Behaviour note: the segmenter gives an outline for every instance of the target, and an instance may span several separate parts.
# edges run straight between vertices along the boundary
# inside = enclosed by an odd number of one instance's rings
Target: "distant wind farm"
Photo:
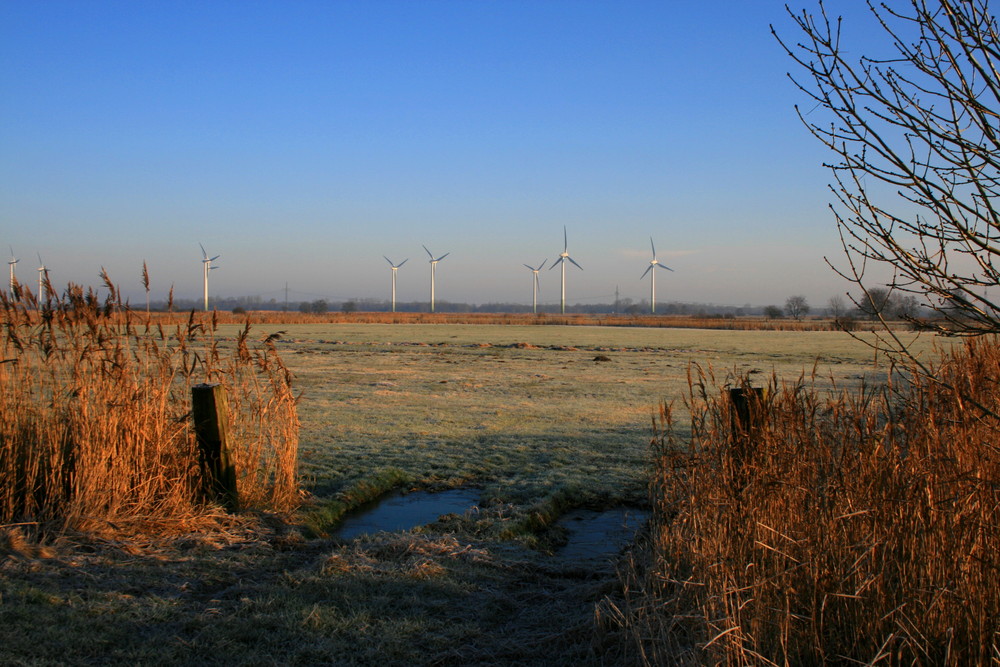
[[[582,271],[582,267],[570,254],[568,248],[568,230],[564,225],[564,247],[556,260],[549,267],[550,271],[560,265],[561,270],[560,283],[560,313],[565,314],[566,310],[566,264],[570,263]],[[445,253],[437,258],[425,244],[423,248],[427,254],[431,268],[430,281],[430,294],[429,307],[431,312],[435,312],[436,288],[436,266],[451,253]],[[541,284],[539,274],[549,260],[545,259],[536,267],[527,264],[523,264],[532,274],[532,312],[537,314],[541,289]],[[397,271],[407,260],[396,264],[386,256],[382,257],[389,263],[392,272],[391,289],[391,311],[396,312],[397,276]],[[673,272],[673,269],[659,262],[656,256],[655,246],[651,236],[650,241],[652,249],[652,258],[646,271],[642,275],[640,280],[645,278],[646,274],[657,268]],[[651,279],[651,310],[655,315],[655,274]]]
[[[546,267],[550,270],[560,267],[559,312],[565,314],[567,310],[567,286],[566,265],[571,264],[581,271],[582,265],[570,255],[568,243],[568,231],[565,225],[563,231],[563,248],[551,265],[547,258],[537,265],[523,264],[531,273],[531,312],[537,314],[542,303],[541,299],[543,290],[541,274]],[[211,271],[220,268],[215,262],[221,257],[221,253],[210,255],[203,244],[199,242],[201,257],[201,283],[200,308],[207,311],[213,307],[210,301],[209,278]],[[451,255],[450,251],[436,256],[426,245],[422,245],[430,266],[429,298],[425,305],[432,313],[436,311],[439,298],[437,279],[438,264]],[[655,245],[651,236],[652,259],[639,280],[644,280],[647,274],[652,274],[650,278],[650,311],[656,313],[656,290],[655,269],[674,270],[657,260]],[[383,259],[390,265],[391,277],[388,304],[391,311],[396,312],[398,304],[399,271],[408,261],[409,257],[397,263],[384,254]],[[38,295],[44,295],[49,279],[49,269],[38,252]],[[9,285],[12,292],[18,283],[16,276],[16,266],[20,261],[10,245],[9,274]],[[147,303],[149,298],[148,275],[144,264],[143,272]],[[286,306],[288,288],[286,283],[284,288]],[[406,306],[412,310],[415,302],[408,302]]]

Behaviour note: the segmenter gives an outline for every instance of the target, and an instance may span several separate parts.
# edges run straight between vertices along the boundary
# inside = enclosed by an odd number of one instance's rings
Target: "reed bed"
[[[652,493],[654,519],[647,561],[630,569],[625,604],[605,607],[603,617],[632,637],[632,655],[645,664],[767,664],[874,663],[939,665],[997,664],[1000,648],[1000,423],[983,411],[1000,409],[1000,346],[996,340],[976,340],[941,356],[932,379],[896,374],[895,385],[822,396],[804,379],[790,385],[771,381],[760,399],[752,399],[746,429],[710,372],[691,371],[692,440],[683,448],[671,433],[671,408],[662,406]]]
[[[296,476],[298,421],[290,375],[277,355],[272,339],[251,343],[249,323],[230,346],[221,347],[215,337],[217,319],[192,314],[167,326],[129,309],[105,275],[108,295],[102,302],[94,292],[71,284],[60,297],[47,285],[45,298],[39,299],[23,286],[0,294],[0,508],[0,522],[61,530],[162,529],[211,511],[200,499],[202,484],[199,456],[191,426],[190,386],[203,382],[222,383],[229,397],[232,457],[237,470],[240,502],[242,508],[281,511],[292,509],[299,496]]]

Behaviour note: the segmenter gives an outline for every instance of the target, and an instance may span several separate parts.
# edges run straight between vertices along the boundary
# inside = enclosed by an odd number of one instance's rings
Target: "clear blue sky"
[[[133,299],[142,293],[139,276],[143,259],[149,264],[154,298],[163,298],[172,284],[178,296],[197,298],[201,291],[201,243],[220,258],[211,276],[211,295],[282,297],[286,281],[293,299],[388,298],[390,270],[382,256],[409,261],[399,272],[399,300],[427,300],[430,269],[422,243],[436,254],[451,253],[437,268],[437,299],[476,302],[531,301],[531,273],[522,266],[556,258],[568,227],[570,254],[585,270],[570,270],[568,302],[609,301],[617,286],[623,297],[648,298],[649,237],[673,272],[658,275],[657,299],[764,305],[801,293],[817,308],[848,288],[822,261],[841,256],[821,162],[829,157],[795,118],[793,105],[805,99],[785,77],[793,65],[769,33],[769,23],[794,34],[782,0],[746,0],[723,3],[660,1],[337,1],[243,2],[6,0],[0,4],[0,248],[14,247],[19,279],[34,286],[40,253],[55,284],[95,284],[102,265]],[[559,270],[542,272],[542,302],[559,302]],[[831,12],[866,21],[860,1],[827,2]],[[873,35],[857,29],[860,50]]]

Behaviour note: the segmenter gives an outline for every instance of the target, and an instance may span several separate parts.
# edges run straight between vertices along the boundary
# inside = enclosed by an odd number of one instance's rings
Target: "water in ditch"
[[[625,507],[618,507],[604,510],[577,509],[568,512],[559,519],[559,525],[567,530],[568,538],[567,543],[556,551],[556,556],[564,560],[586,564],[597,565],[608,563],[626,547],[634,541],[638,533],[649,519],[650,513],[641,509]]]
[[[403,531],[431,523],[446,514],[463,514],[479,504],[481,494],[478,489],[461,488],[437,492],[419,491],[385,497],[353,512],[344,519],[334,534],[342,539],[349,540],[364,534]],[[650,516],[649,511],[627,507],[617,507],[604,510],[575,509],[562,516],[557,524],[567,531],[567,543],[556,551],[555,557],[567,562],[596,567],[607,564],[633,541]]]
[[[383,531],[390,532],[410,530],[415,527],[431,523],[446,514],[462,514],[478,504],[480,499],[480,491],[476,489],[453,489],[439,492],[416,491],[411,493],[389,496],[348,515],[341,524],[334,534],[342,539],[352,539],[363,534],[371,534]]]

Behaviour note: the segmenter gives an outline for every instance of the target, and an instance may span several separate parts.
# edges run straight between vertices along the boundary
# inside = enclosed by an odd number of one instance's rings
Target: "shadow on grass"
[[[441,489],[476,485],[484,490],[483,503],[493,501],[526,504],[549,496],[559,488],[573,487],[581,496],[581,504],[636,504],[645,502],[651,459],[648,446],[653,437],[652,426],[648,428],[616,429],[592,429],[548,435],[506,432],[471,434],[467,437],[432,439],[418,431],[407,432],[392,442],[374,446],[369,442],[357,443],[345,442],[328,452],[312,452],[308,464],[312,477],[311,490],[316,496],[331,498],[381,470],[396,470],[415,488]]]
[[[559,571],[537,554],[509,544],[489,544],[437,533],[381,534],[346,544],[318,539],[285,551],[268,542],[239,543],[218,551],[199,549],[140,556],[105,550],[89,556],[6,569],[3,579],[0,632],[6,662],[18,663],[119,664],[552,664],[553,659],[598,665],[607,648],[593,644],[593,606],[613,582],[576,571]]]

